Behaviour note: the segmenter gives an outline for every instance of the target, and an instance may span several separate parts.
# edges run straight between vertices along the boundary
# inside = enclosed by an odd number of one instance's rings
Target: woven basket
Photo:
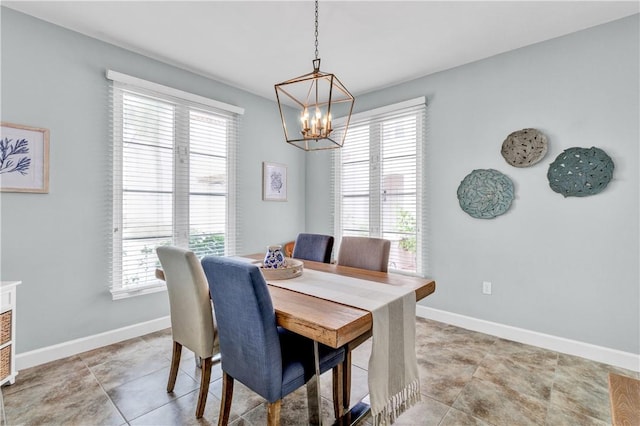
[[[285,266],[281,268],[267,268],[263,267],[263,262],[260,261],[254,262],[257,266],[258,265],[266,281],[267,280],[284,280],[294,278],[302,275],[304,265],[302,261],[296,259],[290,258],[285,258]]]
[[[4,379],[11,374],[11,345],[10,345],[0,349],[0,380]]]
[[[10,310],[0,314],[0,345],[4,344],[11,340],[12,336],[11,337],[12,323],[12,311]]]
[[[501,152],[506,161],[512,166],[521,168],[530,166],[540,161],[545,155],[547,151],[547,140],[546,136],[536,129],[532,128],[527,128],[512,133],[503,141]]]

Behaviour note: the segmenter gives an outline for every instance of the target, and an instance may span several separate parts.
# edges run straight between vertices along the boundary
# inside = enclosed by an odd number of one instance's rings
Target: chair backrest
[[[222,369],[232,377],[262,396],[270,402],[274,402],[282,397],[282,361],[280,341],[277,329],[275,313],[267,286],[262,274],[257,266],[244,260],[224,257],[206,256],[201,261],[215,306],[215,313],[219,334]]]
[[[170,246],[161,246],[156,249],[165,277],[169,299],[173,340],[188,348],[201,358],[211,357],[214,353],[214,346],[217,331],[214,323],[208,285],[206,278],[199,260],[193,252],[181,248]]]
[[[292,257],[295,241],[289,241],[283,245],[284,253],[286,257]]]
[[[345,236],[341,240],[337,262],[340,265],[376,271],[387,272],[388,266],[390,247],[390,241],[385,239],[364,237],[355,237]]]
[[[315,261],[319,262],[330,263],[331,259],[331,253],[333,248],[334,240],[333,236],[317,234],[300,233],[297,237],[294,247],[292,257],[294,258]]]

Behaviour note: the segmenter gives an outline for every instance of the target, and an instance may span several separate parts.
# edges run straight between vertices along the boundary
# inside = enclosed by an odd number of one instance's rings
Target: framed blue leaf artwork
[[[263,162],[263,200],[268,201],[287,201],[287,165],[268,162]]]
[[[7,192],[49,193],[49,130],[10,123],[2,122],[0,136],[0,191]]]

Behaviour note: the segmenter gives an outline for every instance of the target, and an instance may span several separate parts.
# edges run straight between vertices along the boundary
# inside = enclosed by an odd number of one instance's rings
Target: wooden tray
[[[253,263],[259,266],[261,271],[263,275],[267,281],[272,280],[284,280],[294,278],[302,275],[303,271],[303,262],[299,260],[291,258],[285,258],[285,267],[281,268],[263,268],[263,261],[257,261]]]

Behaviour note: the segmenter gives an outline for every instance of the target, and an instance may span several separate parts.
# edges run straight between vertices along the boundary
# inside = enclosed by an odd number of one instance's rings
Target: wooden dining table
[[[276,316],[277,325],[333,348],[346,347],[347,365],[351,364],[351,351],[372,336],[373,316],[369,311],[279,287],[268,285]],[[339,275],[415,290],[416,302],[434,293],[437,284],[432,279],[400,274],[367,270],[332,264],[303,260],[304,268]],[[368,410],[368,405],[363,403],[356,405],[349,410],[351,382],[349,372],[345,372],[345,383],[343,384],[345,412],[340,420],[342,424],[356,423]],[[243,257],[259,261],[264,258],[264,254],[251,254]]]
[[[371,313],[361,309],[270,285],[269,289],[276,314],[276,319],[279,326],[334,348],[338,348],[346,344],[355,342],[371,332],[373,322]],[[391,285],[414,289],[417,302],[435,292],[435,281],[426,278],[390,273],[372,271],[332,264],[303,260],[304,268]],[[241,257],[259,260],[264,259],[264,254],[254,254]]]
[[[346,365],[350,365],[351,351],[372,336],[373,316],[369,311],[272,285],[268,286],[276,316],[277,325],[325,345],[335,348],[345,347],[347,359]],[[436,285],[434,280],[415,276],[366,270],[338,265],[303,260],[303,268],[395,286],[414,290],[417,302],[434,293]],[[368,404],[358,404],[349,410],[350,390],[350,374],[344,373],[345,381],[342,387],[344,398],[344,410],[339,420],[340,424],[352,424],[360,420],[367,413]],[[264,253],[238,256],[256,261],[264,260]],[[156,270],[156,276],[164,280],[164,275],[161,270]]]

